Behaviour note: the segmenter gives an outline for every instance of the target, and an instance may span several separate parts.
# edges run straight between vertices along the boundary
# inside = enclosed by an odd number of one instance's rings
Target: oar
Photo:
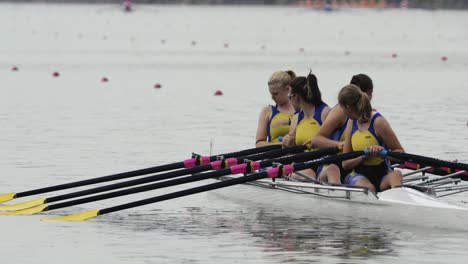
[[[364,154],[363,150],[362,151],[354,152],[326,157],[311,161],[292,165],[282,165],[269,169],[264,172],[256,173],[245,176],[210,184],[162,195],[129,203],[124,204],[103,209],[96,209],[60,217],[44,218],[44,220],[57,220],[80,221],[89,219],[97,216],[140,206],[172,199],[221,188],[235,185],[257,180],[269,177],[270,178],[282,177],[282,176],[290,174],[295,171],[310,168],[314,166],[321,165],[344,160],[358,157]]]
[[[122,190],[83,198],[50,205],[44,203],[33,207],[12,212],[6,212],[0,213],[0,215],[16,215],[35,214],[40,212],[53,210],[76,205],[112,198],[128,195],[141,192],[153,190],[166,187],[170,187],[181,184],[192,182],[199,181],[231,174],[250,173],[257,169],[267,167],[277,163],[279,164],[295,162],[301,162],[317,158],[326,155],[339,153],[337,148],[330,148],[312,152],[308,152],[275,159],[258,162],[249,161],[249,162],[236,165],[229,168],[219,170],[176,179]]]
[[[407,169],[415,171],[413,172],[424,170],[423,173],[425,173],[425,172],[440,176],[451,174],[453,171],[452,169],[445,167],[437,167],[427,166],[424,164],[419,164],[414,162],[406,161],[402,164],[400,164],[396,167],[403,169]],[[463,172],[465,173],[458,174],[456,175],[460,175],[463,177],[468,177],[468,172]],[[454,171],[459,172],[464,171],[462,170],[456,170]]]
[[[387,151],[383,151],[382,154],[398,159],[406,161],[413,162],[420,164],[428,165],[433,167],[437,167],[446,168],[448,173],[455,172],[458,170],[468,172],[468,164],[464,163],[446,161],[430,157],[422,156],[413,154]],[[467,174],[463,176],[468,176]],[[431,172],[430,170],[427,172]],[[460,177],[462,176],[457,176]]]
[[[105,176],[68,183],[20,192],[13,192],[2,194],[0,194],[0,203],[17,198],[61,190],[99,183],[122,179],[154,173],[183,168],[190,168],[199,165],[204,165],[216,160],[218,156],[222,156],[226,158],[236,157],[269,151],[281,148],[281,145],[268,145],[268,146],[243,150],[235,152],[222,154],[208,157],[204,156],[195,157],[184,161],[142,169],[131,171]]]
[[[128,187],[141,184],[164,180],[190,174],[198,173],[210,170],[218,170],[226,167],[230,167],[237,164],[242,163],[244,159],[255,160],[275,158],[281,156],[291,153],[297,153],[305,150],[307,146],[295,146],[290,148],[274,150],[267,152],[255,154],[237,158],[230,158],[222,160],[217,160],[205,165],[198,166],[187,169],[178,170],[131,180],[108,185],[93,188],[56,196],[47,198],[38,198],[28,201],[16,204],[0,205],[0,210],[20,210],[47,203],[54,202],[107,191]],[[5,215],[5,213],[0,213],[0,215]]]

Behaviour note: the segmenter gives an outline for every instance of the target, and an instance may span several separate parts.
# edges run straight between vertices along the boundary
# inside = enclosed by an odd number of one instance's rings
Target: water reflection
[[[124,233],[164,234],[175,239],[203,241],[210,244],[220,251],[224,244],[218,242],[219,237],[229,237],[230,250],[240,253],[260,250],[265,254],[263,258],[279,258],[285,261],[292,262],[334,257],[342,260],[358,258],[371,259],[381,256],[397,256],[394,243],[399,240],[394,230],[384,228],[376,224],[371,223],[365,219],[338,219],[306,216],[302,215],[286,214],[280,210],[257,207],[227,210],[195,207],[188,207],[178,210],[153,210],[144,214],[116,215],[106,218],[106,223],[124,228]]]

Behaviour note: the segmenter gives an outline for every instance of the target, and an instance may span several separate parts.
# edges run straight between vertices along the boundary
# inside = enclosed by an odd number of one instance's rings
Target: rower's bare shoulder
[[[272,113],[272,109],[270,105],[269,105],[262,107],[262,108],[260,112],[260,115],[269,117]]]
[[[386,118],[381,115],[377,117],[374,122],[374,126],[380,127],[383,128],[390,127],[390,125],[386,119]]]
[[[326,119],[327,123],[329,123],[338,124],[335,126],[343,125],[346,119],[346,117],[342,108],[338,105],[330,109],[330,111],[329,111]]]

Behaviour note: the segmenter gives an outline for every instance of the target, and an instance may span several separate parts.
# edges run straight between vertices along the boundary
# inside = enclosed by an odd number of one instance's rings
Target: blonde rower
[[[273,73],[268,82],[268,86],[271,97],[275,104],[274,106],[270,105],[263,108],[260,113],[256,135],[256,147],[259,147],[271,144],[281,144],[280,139],[286,135],[289,131],[290,124],[290,120],[293,116],[295,112],[294,108],[288,96],[290,89],[290,84],[295,75],[293,71],[278,71]]]

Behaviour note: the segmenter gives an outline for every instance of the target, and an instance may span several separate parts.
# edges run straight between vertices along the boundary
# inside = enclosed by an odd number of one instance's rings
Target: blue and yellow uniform
[[[283,137],[289,133],[290,127],[290,121],[294,114],[287,114],[279,111],[279,109],[275,106],[270,106],[272,111],[272,113],[271,117],[268,122],[267,131],[267,142],[270,142],[274,143],[279,142],[279,137]]]
[[[346,179],[346,183],[353,184],[363,176],[367,178],[375,187],[378,190],[383,177],[391,171],[391,167],[386,159],[376,156],[369,156],[358,166],[351,173]],[[376,133],[374,127],[375,120],[379,117],[381,117],[381,113],[376,113],[372,116],[368,130],[361,132],[358,128],[357,120],[353,120],[351,136],[352,151],[361,151],[372,145],[377,145],[381,146],[388,151],[388,148],[380,137]]]
[[[340,142],[344,141],[345,137],[345,132],[349,118],[346,118],[346,119],[343,125],[335,130],[331,135],[330,138],[331,140],[340,141]],[[334,164],[337,165],[340,171],[340,174],[341,182],[345,182],[345,180],[346,176],[352,171],[344,169],[342,165],[342,162],[336,162],[332,164]],[[338,152],[341,153],[342,153],[342,151]]]
[[[317,133],[323,123],[321,117],[323,110],[328,105],[324,104],[319,105],[321,106],[316,107],[315,112],[312,118],[304,118],[304,113],[302,110],[298,115],[298,120],[295,133],[295,141],[296,145],[302,145],[313,136]]]
[[[323,110],[328,105],[324,104],[319,105],[321,106],[315,107],[315,111],[313,117],[309,118],[305,118],[304,112],[302,111],[298,113],[298,119],[296,127],[295,136],[295,145],[302,145],[313,136],[317,133],[321,126],[323,122],[321,117]],[[322,166],[315,166],[311,168],[315,171],[317,175],[321,172]]]
[[[345,137],[345,132],[346,128],[349,118],[346,118],[346,120],[342,126],[338,128],[331,134],[330,139],[337,141],[344,141]]]

